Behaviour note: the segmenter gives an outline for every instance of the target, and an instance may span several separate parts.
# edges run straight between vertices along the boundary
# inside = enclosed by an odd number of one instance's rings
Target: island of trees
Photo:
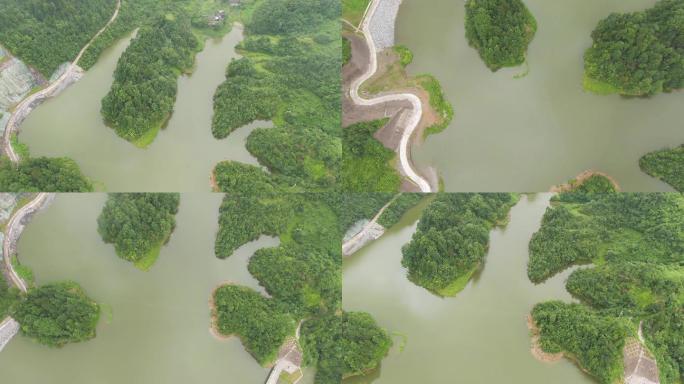
[[[177,90],[177,79],[180,74],[192,68],[195,55],[201,47],[199,40],[193,33],[188,19],[171,14],[161,16],[152,24],[141,28],[137,36],[120,58],[114,73],[114,82],[109,92],[102,101],[102,114],[107,125],[113,127],[119,136],[141,147],[146,147],[152,142],[173,111]]]
[[[684,145],[675,148],[659,150],[645,155],[639,160],[639,164],[642,171],[667,183],[680,192],[684,192]]]
[[[505,222],[510,209],[518,200],[517,195],[505,193],[495,194],[439,194],[424,211],[411,241],[402,248],[402,265],[408,269],[408,279],[440,296],[453,296],[463,289],[477,269],[481,267],[488,247],[490,230],[495,226]]]
[[[35,339],[39,342],[48,346],[61,347],[68,343],[87,341],[96,336],[96,328],[100,314],[100,308],[98,304],[88,297],[80,286],[73,282],[63,282],[44,285],[30,290],[24,299],[20,301],[12,315],[20,324],[22,334]]]
[[[485,63],[492,71],[496,71],[503,67],[517,66],[524,63],[528,46],[536,33],[537,25],[533,16],[521,0],[467,0],[466,5],[466,16],[465,20],[466,30],[466,37],[470,45],[479,51],[481,57]]]
[[[367,314],[343,312],[341,308],[341,248],[342,228],[346,228],[377,204],[373,203],[359,207],[352,203],[364,199],[338,194],[279,194],[260,197],[249,195],[225,197],[220,209],[219,226],[215,247],[217,258],[228,258],[238,247],[263,235],[277,236],[281,239],[279,247],[259,249],[250,259],[248,269],[264,288],[270,298],[248,288],[229,285],[218,287],[213,294],[213,309],[214,327],[221,335],[238,335],[248,351],[262,364],[272,363],[284,341],[295,334],[296,327],[301,322],[301,335],[300,344],[304,353],[304,363],[317,367],[315,382],[319,384],[339,383],[343,377],[363,373],[375,367],[386,354],[391,344],[391,338]]]
[[[106,243],[113,243],[118,256],[125,260],[132,262],[138,269],[147,270],[152,267],[159,255],[162,246],[168,241],[175,226],[175,216],[178,210],[180,195],[176,193],[118,193],[110,194],[98,219],[98,231]]]
[[[253,177],[250,187],[261,190],[274,188],[283,191],[302,191],[331,190],[337,181],[342,150],[339,136],[341,45],[339,20],[340,2],[336,0],[267,0],[244,6],[253,8],[252,16],[245,19],[246,37],[238,48],[244,57],[231,63],[227,70],[227,79],[217,90],[214,99],[213,135],[219,139],[227,137],[234,130],[256,120],[272,120],[274,128],[254,130],[247,139],[247,148],[270,173],[258,167],[223,162],[214,168],[215,189],[228,192],[236,192],[234,188],[241,187],[238,181]]]
[[[621,380],[623,373],[623,348],[627,340],[637,340],[637,330],[641,325],[646,347],[655,355],[661,383],[679,383],[684,377],[684,269],[684,197],[680,194],[588,194],[568,192],[554,198],[552,207],[545,213],[541,228],[531,239],[528,275],[533,282],[540,282],[573,265],[592,263],[594,267],[575,270],[567,280],[566,288],[581,304],[550,302],[538,304],[531,313],[539,332],[541,348],[547,352],[567,352],[588,372],[606,384]]]
[[[618,93],[629,96],[646,96],[678,89],[684,87],[684,46],[682,42],[682,20],[681,15],[684,10],[684,3],[679,0],[661,0],[653,7],[644,11],[622,14],[612,14],[600,22],[592,34],[593,44],[585,53],[585,88],[600,94]]]
[[[0,159],[0,191],[7,192],[91,192],[94,188],[91,182],[81,172],[77,164],[69,158],[54,158],[40,157],[24,159],[17,165],[13,164],[9,159],[5,158]]]

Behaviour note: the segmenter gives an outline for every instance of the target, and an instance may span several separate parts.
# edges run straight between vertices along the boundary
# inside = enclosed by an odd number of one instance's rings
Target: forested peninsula
[[[239,336],[247,350],[262,364],[272,363],[283,343],[295,334],[296,325],[301,323],[301,337],[299,342],[304,352],[304,364],[315,366],[317,370],[315,382],[319,384],[339,383],[343,377],[364,373],[375,367],[386,354],[391,344],[391,338],[367,314],[343,312],[341,308],[341,231],[362,215],[345,195],[331,194],[281,194],[272,196],[226,196],[220,208],[219,229],[216,240],[216,255],[220,258],[230,257],[237,248],[264,235],[277,236],[281,239],[279,247],[259,249],[250,259],[248,269],[268,293],[269,298],[249,288],[227,285],[217,288],[212,295],[214,329],[224,336],[235,335]]]
[[[110,194],[98,219],[98,230],[104,242],[114,244],[116,254],[123,259],[132,262],[138,268],[142,270],[149,270],[158,258],[162,246],[168,241],[175,226],[175,216],[178,210],[181,195],[177,193],[116,193]]]
[[[494,72],[504,67],[517,66],[524,63],[527,49],[536,32],[537,26],[535,18],[521,0],[468,0],[465,5],[466,9],[465,25],[466,29],[466,37],[470,45],[477,50],[487,66]]]
[[[566,282],[567,289],[581,304],[550,302],[538,304],[531,313],[539,332],[541,348],[547,353],[565,352],[602,383],[613,383],[623,378],[623,348],[626,343],[639,343],[637,329],[641,326],[646,348],[655,356],[661,383],[680,383],[684,376],[684,291],[684,197],[680,194],[587,194],[570,192],[554,197],[544,216],[540,230],[534,235],[530,243],[529,277],[534,282],[542,281],[573,265],[593,263],[593,267],[574,270]]]
[[[252,131],[247,140],[247,149],[269,172],[254,166],[225,162],[217,164],[213,173],[216,190],[236,192],[245,188],[243,182],[248,182],[250,190],[299,191],[331,190],[337,181],[341,156],[341,141],[339,136],[341,47],[339,17],[341,3],[337,0],[267,0],[244,6],[253,8],[244,11],[245,39],[237,48],[244,58],[232,61],[227,70],[226,80],[217,90],[214,99],[213,135],[217,138],[225,138],[236,129],[257,120],[272,120],[274,127]]]
[[[192,68],[195,54],[199,51],[201,44],[191,30],[190,19],[172,14],[161,16],[151,25],[142,27],[127,49],[120,58],[114,73],[114,82],[109,92],[102,101],[102,114],[107,125],[115,129],[118,135],[140,147],[145,147],[152,143],[158,132],[169,118],[173,110],[177,92],[177,79],[180,74]]]
[[[614,13],[601,21],[592,33],[593,44],[586,52],[584,57],[585,73],[585,89],[601,94],[617,93],[628,96],[647,96],[679,89],[684,86],[684,44],[682,44],[682,13],[684,13],[684,2],[677,0],[659,0],[654,7],[642,11],[622,14]]]
[[[506,222],[509,210],[519,200],[517,195],[505,193],[479,194],[462,194],[439,194],[424,211],[411,241],[402,248],[402,265],[408,269],[408,279],[440,296],[453,296],[462,290],[478,268],[482,266],[489,243],[489,233],[492,228]]]
[[[680,192],[684,192],[684,145],[670,149],[665,149],[649,153],[645,155],[639,160],[639,164],[642,171],[667,183]]]

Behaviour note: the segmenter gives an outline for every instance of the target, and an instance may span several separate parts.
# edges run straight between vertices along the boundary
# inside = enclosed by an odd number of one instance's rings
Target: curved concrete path
[[[399,149],[400,165],[403,172],[409,179],[412,182],[418,186],[421,192],[427,193],[432,192],[432,188],[427,180],[418,174],[414,169],[409,157],[410,151],[411,138],[422,118],[422,102],[416,95],[409,93],[392,94],[380,96],[372,99],[368,99],[362,98],[359,94],[359,90],[362,84],[372,77],[376,72],[378,67],[377,56],[377,49],[370,30],[370,25],[374,14],[381,0],[372,0],[361,25],[361,30],[367,43],[369,50],[370,64],[366,72],[352,83],[350,90],[350,97],[355,104],[362,106],[373,106],[384,103],[396,101],[406,101],[410,102],[412,106],[400,142]]]
[[[25,217],[34,213],[41,208],[52,195],[48,193],[38,193],[35,198],[15,212],[8,221],[5,231],[5,235],[2,246],[4,267],[7,271],[11,283],[24,293],[26,293],[28,289],[26,282],[17,274],[11,261],[15,245],[24,227],[23,221]],[[20,326],[12,317],[8,316],[0,324],[0,351],[2,351],[8,342],[18,333]]]
[[[86,51],[97,37],[98,37],[113,23],[118,16],[121,4],[121,0],[117,0],[117,4],[114,13],[106,25],[95,34],[91,39],[81,50],[75,59],[67,68],[61,76],[45,88],[40,91],[30,95],[19,103],[15,108],[7,124],[3,135],[2,146],[3,151],[14,164],[18,163],[20,159],[12,147],[11,142],[11,134],[17,131],[18,127],[35,106],[41,101],[52,96],[80,70],[78,63]]]

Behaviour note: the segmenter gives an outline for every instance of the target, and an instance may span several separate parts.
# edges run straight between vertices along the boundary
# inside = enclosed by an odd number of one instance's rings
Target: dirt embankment
[[[374,137],[386,147],[398,153],[406,119],[412,107],[411,103],[407,101],[391,101],[371,106],[356,105],[350,97],[350,88],[352,83],[366,72],[370,64],[369,49],[364,37],[347,30],[342,33],[351,43],[352,56],[350,62],[345,65],[342,70],[343,89],[342,122],[343,127],[362,122],[388,118],[389,122],[375,133]],[[400,64],[398,55],[392,49],[386,49],[377,54],[378,66],[377,72],[362,86],[361,92],[363,97],[370,97],[401,93],[411,93],[420,98],[423,111],[422,118],[412,137],[412,144],[421,143],[423,138],[425,129],[440,121],[440,115],[430,106],[428,93],[418,85],[417,80],[411,78]],[[438,183],[438,177],[436,171],[432,169],[420,169],[420,173],[435,187]],[[421,192],[418,188],[407,179],[402,184],[402,191],[411,192]],[[405,176],[398,162],[395,167],[401,175]]]
[[[562,184],[551,187],[550,192],[555,193],[568,192],[574,190],[580,186],[589,179],[594,176],[600,176],[604,177],[609,180],[617,192],[621,192],[621,188],[616,180],[607,174],[599,171],[591,170],[586,170],[578,175],[571,181],[567,183]]]
[[[565,355],[561,352],[557,353],[550,353],[544,352],[541,347],[539,339],[540,339],[539,330],[536,325],[531,315],[527,315],[527,326],[531,333],[531,352],[534,357],[538,360],[544,362],[556,362],[562,359]]]

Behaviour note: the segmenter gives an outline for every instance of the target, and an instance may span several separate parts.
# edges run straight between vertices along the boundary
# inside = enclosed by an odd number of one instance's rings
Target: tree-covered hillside
[[[638,12],[619,14],[615,13],[602,20],[592,33],[593,45],[585,52],[585,88],[598,93],[617,93],[633,96],[642,96],[675,90],[684,87],[684,16],[684,3],[680,0],[660,0],[654,7]]]
[[[650,175],[656,177],[669,184],[679,192],[684,192],[684,145],[670,149],[665,149],[649,153],[640,158],[639,163],[641,170]]]
[[[245,346],[262,365],[272,362],[285,339],[294,334],[297,323],[302,322],[302,345],[306,364],[317,366],[316,384],[339,383],[342,377],[361,373],[367,369],[375,367],[384,356],[390,343],[389,337],[368,315],[344,313],[341,309],[341,249],[342,229],[364,215],[361,210],[370,210],[388,200],[376,199],[362,208],[354,207],[346,195],[326,194],[279,194],[260,197],[252,195],[226,196],[220,208],[219,227],[215,247],[217,258],[230,257],[237,248],[264,235],[280,237],[279,247],[258,249],[249,261],[248,270],[266,290],[268,298],[248,288],[225,285],[216,290],[213,297],[215,305],[213,310],[215,327],[222,335],[238,335]],[[349,346],[347,350],[340,350],[339,345]]]
[[[238,47],[244,57],[231,63],[227,70],[227,80],[218,88],[214,98],[214,113],[212,131],[216,138],[225,138],[236,129],[257,120],[273,120],[274,128],[254,130],[247,140],[247,149],[271,172],[267,175],[260,168],[231,166],[229,162],[220,163],[213,172],[218,190],[233,192],[240,187],[236,180],[244,178],[244,174],[264,173],[258,180],[282,190],[331,190],[337,181],[341,156],[341,142],[339,137],[341,48],[339,17],[340,5],[338,0],[266,0],[257,4],[250,17],[246,17],[246,37]],[[256,186],[259,190],[271,187]]]
[[[108,199],[98,219],[98,231],[106,243],[113,243],[118,256],[125,260],[132,262],[140,269],[147,270],[153,265],[159,255],[161,246],[167,242],[175,226],[175,216],[178,210],[180,195],[176,193],[127,193],[125,194],[110,194]]]
[[[79,167],[73,160],[66,158],[52,158],[41,157],[25,159],[16,166],[6,158],[0,159],[0,192],[93,192],[93,185],[81,172]]]
[[[473,273],[482,265],[489,243],[489,233],[492,228],[506,220],[509,210],[517,201],[517,196],[506,193],[496,194],[439,194],[424,211],[411,241],[402,248],[402,265],[408,269],[408,276],[411,281],[441,296],[453,296],[465,287]]]
[[[517,66],[525,61],[526,51],[536,32],[537,27],[535,19],[521,0],[467,0],[466,5],[466,37],[470,45],[478,50],[482,58],[491,70],[495,71],[503,67]]]
[[[48,78],[63,63],[73,61],[81,49],[107,22],[113,14],[116,6],[116,0],[0,0],[0,44],[6,47],[16,56],[35,68]]]
[[[582,196],[576,193],[565,193],[554,199],[553,206],[547,210],[540,229],[531,240],[528,273],[532,281],[541,281],[573,265],[591,263],[594,267],[575,270],[567,280],[566,288],[581,304],[570,305],[556,302],[541,303],[534,308],[532,316],[540,332],[540,345],[545,352],[567,352],[602,383],[612,383],[622,378],[622,349],[627,337],[637,337],[637,329],[641,324],[646,347],[656,356],[661,384],[678,384],[684,377],[684,260],[684,196],[680,194],[595,194]]]
[[[153,24],[141,28],[137,36],[120,58],[114,73],[114,82],[109,92],[102,101],[102,114],[107,125],[115,129],[119,136],[141,147],[151,144],[159,130],[172,114],[177,92],[177,79],[180,74],[193,66],[195,55],[201,47],[200,42],[193,33],[188,19],[168,14],[158,18]]]

